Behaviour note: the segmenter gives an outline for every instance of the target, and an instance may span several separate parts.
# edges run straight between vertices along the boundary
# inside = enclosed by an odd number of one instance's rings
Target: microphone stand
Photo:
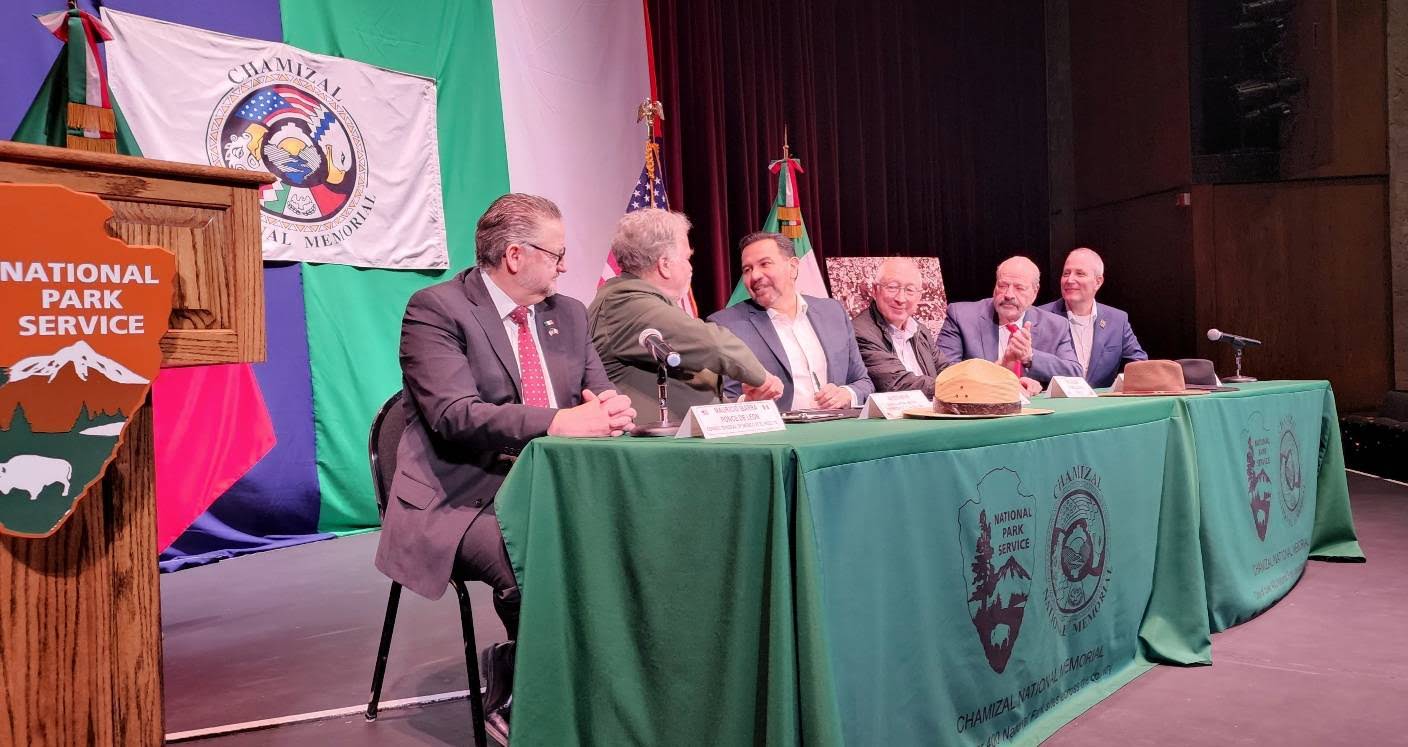
[[[1233,343],[1234,349],[1235,375],[1231,377],[1222,378],[1222,382],[1233,383],[1244,383],[1257,381],[1256,377],[1243,376],[1241,372],[1241,367],[1244,345],[1237,343]]]
[[[667,399],[668,365],[663,361],[657,361],[657,380],[659,411],[659,421],[655,423],[637,425],[632,431],[632,435],[657,437],[664,436],[673,436],[678,430],[680,423],[670,423]]]

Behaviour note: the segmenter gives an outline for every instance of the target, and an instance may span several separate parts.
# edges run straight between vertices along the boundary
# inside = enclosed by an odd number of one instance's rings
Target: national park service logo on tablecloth
[[[999,675],[1005,670],[1021,628],[1031,588],[1031,571],[1034,561],[1034,496],[1024,491],[1019,475],[1011,469],[999,468],[990,471],[975,485],[977,497],[966,502],[959,508],[959,547],[963,554],[963,565],[968,568],[968,609],[989,666]]]
[[[1303,469],[1298,439],[1295,430],[1296,423],[1293,416],[1287,415],[1280,424],[1280,437],[1278,457],[1278,472],[1277,491],[1282,512],[1288,523],[1294,525],[1300,517],[1304,503]]]
[[[175,255],[158,247],[130,247],[107,234],[105,226],[113,211],[96,197],[53,185],[5,185],[0,185],[0,213],[6,224],[7,238],[0,250],[0,533],[40,538],[55,533],[111,461],[129,420],[143,404],[161,361],[159,342],[167,330],[172,301]]]
[[[1241,441],[1245,446],[1245,475],[1248,494],[1248,504],[1256,534],[1261,541],[1265,540],[1269,524],[1273,485],[1269,472],[1271,461],[1271,441],[1260,410],[1251,414],[1241,434]]]
[[[1099,475],[1088,466],[1078,465],[1073,467],[1059,478],[1054,489],[1055,506],[1048,531],[1048,570],[1047,609],[1054,626],[1061,635],[1084,629],[1099,612],[1108,586],[1107,522]]]

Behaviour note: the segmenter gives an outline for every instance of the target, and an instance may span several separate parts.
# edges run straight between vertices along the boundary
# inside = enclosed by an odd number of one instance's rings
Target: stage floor
[[[1408,621],[1408,486],[1350,473],[1349,480],[1354,516],[1368,564],[1310,563],[1298,587],[1264,615],[1214,637],[1214,667],[1156,667],[1068,725],[1046,742],[1051,745],[1305,744],[1400,744],[1408,740],[1408,648],[1398,641]],[[389,584],[371,565],[378,535],[370,533],[238,558],[162,576],[166,727],[168,734],[365,705]],[[359,714],[196,740],[202,746],[339,744],[344,746],[469,744],[469,703],[459,700],[387,711],[368,724]],[[467,685],[453,594],[432,602],[405,591],[383,691],[383,702],[465,690]],[[471,584],[480,646],[505,638],[484,584]]]

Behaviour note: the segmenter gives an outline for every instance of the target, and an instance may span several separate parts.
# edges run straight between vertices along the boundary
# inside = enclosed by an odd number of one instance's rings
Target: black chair
[[[406,424],[406,416],[402,391],[398,391],[387,400],[374,419],[369,437],[369,456],[379,513],[384,516],[392,480],[396,470],[397,447]],[[478,747],[486,747],[485,716],[480,686],[472,608],[464,579],[455,574],[449,583],[458,598],[469,684],[469,696],[472,712],[474,744]],[[365,717],[369,721],[377,719],[379,701],[402,588],[402,584],[392,581]]]

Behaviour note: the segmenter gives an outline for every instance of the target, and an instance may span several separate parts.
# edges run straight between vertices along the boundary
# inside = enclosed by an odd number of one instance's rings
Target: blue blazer
[[[992,361],[998,357],[998,332],[991,298],[982,301],[953,303],[948,306],[946,318],[938,336],[940,352],[951,364],[974,357]],[[1081,372],[1070,335],[1069,323],[1066,318],[1032,306],[1025,314],[1025,321],[1030,322],[1033,345],[1033,360],[1024,374],[1046,385],[1053,376],[1079,376]]]
[[[1148,356],[1141,346],[1132,330],[1127,313],[1119,309],[1097,302],[1089,364],[1085,376],[1091,387],[1107,387],[1112,385],[1117,374],[1126,362],[1136,360],[1147,360]],[[1067,310],[1063,299],[1059,299],[1038,307],[1066,319]]]
[[[828,383],[851,387],[855,392],[858,404],[863,404],[874,388],[858,349],[851,320],[839,302],[826,298],[803,296],[808,306],[808,318],[826,355]],[[750,299],[716,312],[708,317],[708,321],[729,329],[750,348],[769,372],[779,377],[784,385],[784,393],[776,403],[781,411],[792,410],[794,387],[786,352],[766,310]],[[725,377],[723,390],[727,398],[736,399],[742,392],[740,381]]]

